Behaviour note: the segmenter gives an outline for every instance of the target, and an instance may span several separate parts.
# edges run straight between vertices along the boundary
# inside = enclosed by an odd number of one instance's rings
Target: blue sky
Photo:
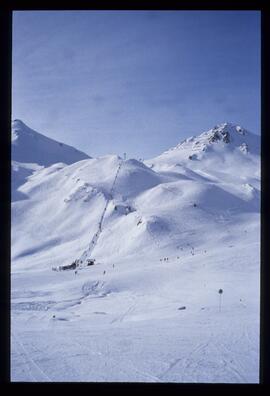
[[[175,145],[183,139],[202,132],[219,123],[228,121],[242,125],[254,133],[260,134],[260,13],[255,11],[48,11],[35,12],[23,11],[13,13],[13,45],[12,118],[21,119],[30,127],[50,137],[74,146],[94,156],[116,153],[122,155],[125,151],[128,157],[150,158]]]

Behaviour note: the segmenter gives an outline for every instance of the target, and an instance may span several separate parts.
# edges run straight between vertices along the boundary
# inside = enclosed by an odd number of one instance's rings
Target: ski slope
[[[12,204],[12,381],[91,381],[255,383],[259,380],[260,221],[260,139],[241,127],[226,123],[183,143],[153,159],[143,162],[132,159],[125,160],[115,155],[84,159],[69,163],[57,162],[49,166],[29,165],[33,171],[15,188],[16,197]],[[71,264],[77,258],[85,264],[86,258],[95,258],[95,265],[88,267],[82,264],[79,271],[52,271],[53,267]],[[218,291],[223,288],[220,310]]]
[[[122,162],[120,162],[117,168],[117,170],[107,199],[99,221],[98,223],[98,227],[89,245],[88,249],[83,252],[79,259],[79,264],[80,268],[85,266],[86,264],[86,259],[91,257],[91,255],[94,249],[98,242],[101,233],[103,229],[103,225],[104,217],[105,217],[108,206],[113,197],[113,192],[122,164]]]

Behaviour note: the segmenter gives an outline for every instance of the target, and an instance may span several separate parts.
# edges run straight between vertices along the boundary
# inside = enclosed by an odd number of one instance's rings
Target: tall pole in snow
[[[219,312],[221,312],[221,298],[223,291],[222,289],[219,289],[218,294],[219,292]]]

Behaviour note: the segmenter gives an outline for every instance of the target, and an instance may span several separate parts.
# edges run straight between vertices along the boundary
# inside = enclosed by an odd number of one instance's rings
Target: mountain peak
[[[246,129],[239,125],[228,122],[224,122],[215,126],[211,129],[196,136],[193,136],[182,141],[176,146],[169,150],[188,149],[197,152],[205,151],[211,148],[217,147],[216,144],[220,145],[221,144],[233,150],[237,148],[246,153],[249,151],[250,146],[252,150],[257,152],[259,145],[259,137],[246,130]]]
[[[223,132],[240,134],[241,135],[245,135],[247,132],[247,130],[241,126],[240,125],[236,125],[229,122],[227,122],[220,124],[215,126],[215,127],[208,131],[208,132],[213,131]]]
[[[90,158],[89,156],[73,147],[57,141],[46,136],[30,128],[20,119],[14,119],[12,122],[12,160],[23,163],[32,163],[44,166],[49,166],[55,163],[61,162],[66,164],[70,164],[82,160]]]
[[[175,146],[167,150],[155,158],[150,159],[145,163],[156,169],[166,169],[170,166],[173,167],[177,164],[185,164],[190,163],[190,160],[201,161],[202,160],[218,161],[218,157],[222,161],[228,154],[231,159],[233,154],[236,158],[240,155],[251,155],[260,156],[260,136],[252,133],[238,124],[234,124],[229,122],[225,122],[216,125],[212,128],[197,135],[185,139]]]
[[[227,144],[232,142],[235,135],[241,135],[243,136],[247,134],[247,131],[242,127],[241,126],[226,122],[218,125],[206,132],[201,135],[206,136],[204,135],[209,136],[209,143],[213,143],[219,141],[223,142]]]
[[[17,127],[26,126],[23,122],[23,121],[19,119],[16,119],[12,120],[12,127]]]

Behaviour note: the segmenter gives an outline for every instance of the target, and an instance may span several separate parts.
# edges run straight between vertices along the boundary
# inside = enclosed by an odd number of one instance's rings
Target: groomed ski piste
[[[186,140],[155,158],[143,162],[112,155],[94,158],[38,134],[17,120],[13,123],[12,224],[12,269],[11,380],[28,382],[130,382],[255,383],[259,382],[260,226],[260,139],[241,127],[226,123]],[[69,265],[79,259],[79,266],[74,270],[55,271],[51,269]],[[34,148],[38,143],[39,157],[31,157]],[[95,260],[94,265],[86,266],[89,259]],[[25,155],[25,146],[32,148]]]

